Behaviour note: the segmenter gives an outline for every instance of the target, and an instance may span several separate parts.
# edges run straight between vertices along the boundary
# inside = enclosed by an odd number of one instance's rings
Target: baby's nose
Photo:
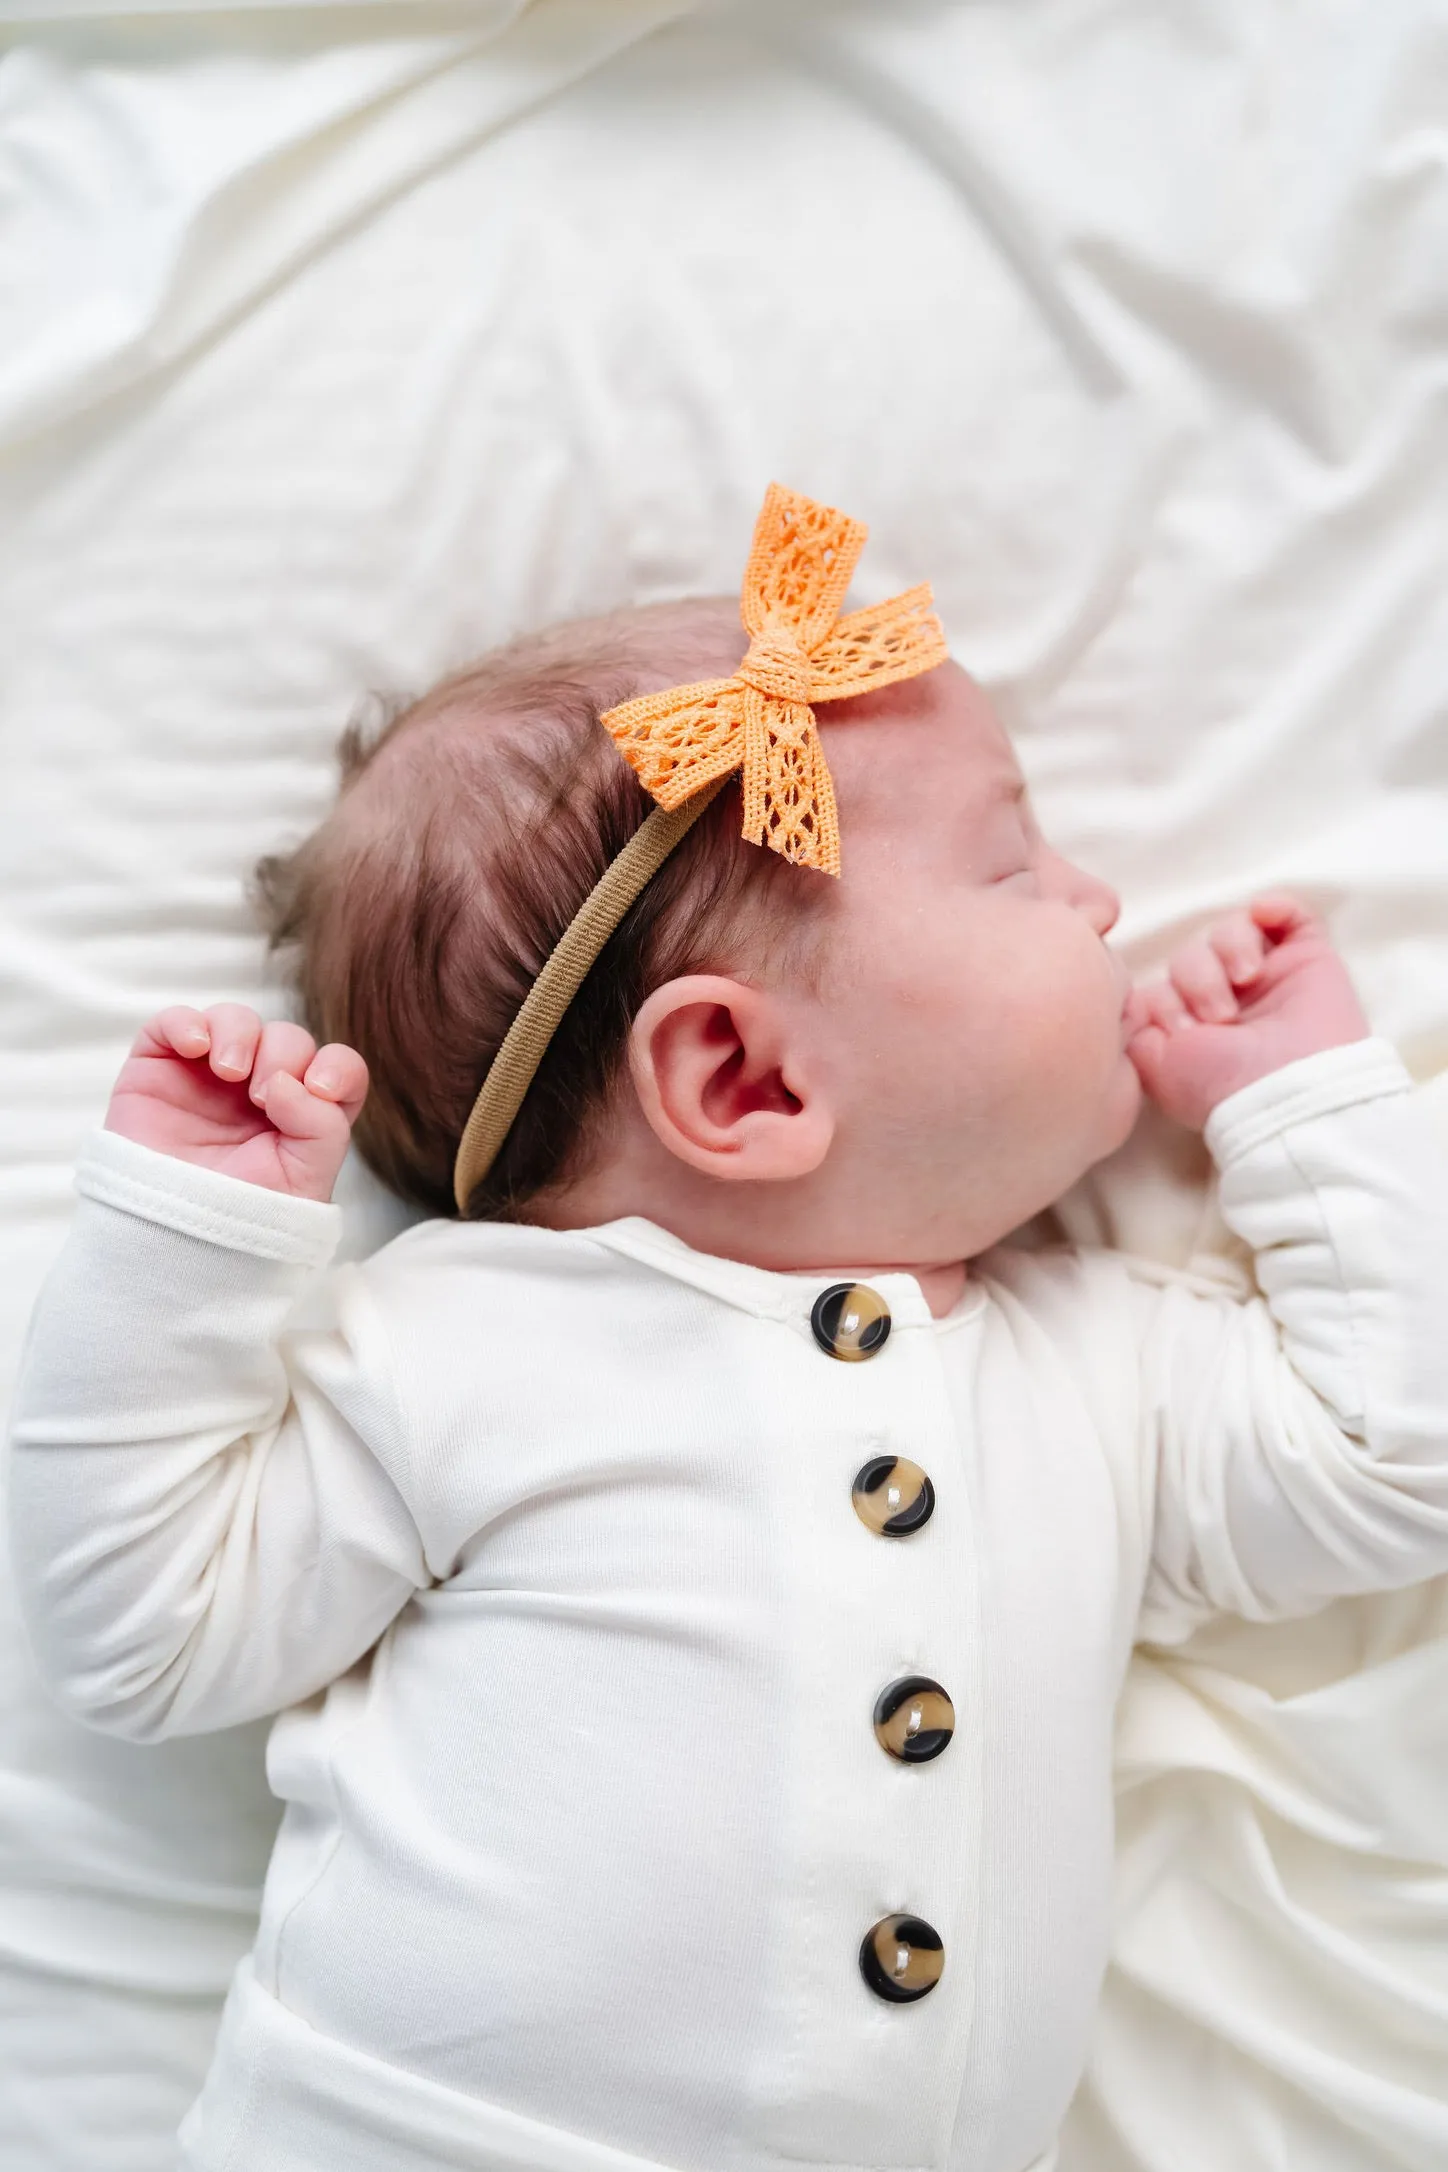
[[[1087,917],[1094,930],[1104,938],[1120,917],[1121,905],[1119,896],[1110,885],[1072,864],[1076,893],[1075,902]]]
[[[1096,894],[1097,930],[1104,937],[1112,929],[1120,918],[1121,904],[1119,896],[1110,885],[1097,882],[1094,886]]]

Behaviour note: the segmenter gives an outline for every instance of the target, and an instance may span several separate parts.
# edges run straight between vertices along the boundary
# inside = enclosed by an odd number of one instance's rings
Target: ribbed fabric
[[[1019,2172],[1047,2150],[1081,2068],[1106,1951],[1112,1863],[1111,1715],[1134,1634],[1170,1641],[1218,1604],[1265,1616],[1448,1569],[1448,1164],[1387,1044],[1368,1040],[1292,1064],[1217,1111],[1224,1215],[1254,1249],[1264,1296],[1244,1305],[1100,1251],[989,1252],[950,1317],[932,1323],[913,1278],[855,1269],[890,1305],[891,1337],[868,1363],[841,1365],[818,1349],[808,1321],[820,1282],[701,1255],[639,1220],[575,1234],[434,1222],[320,1281],[306,1264],[316,1213],[298,1208],[289,1259],[286,1202],[100,1136],[85,1164],[76,1226],[41,1299],[18,1400],[10,1488],[16,1576],[38,1660],[69,1707],[137,1739],[218,1726],[279,1706],[268,1772],[286,1807],[255,1950],[227,2014],[211,2081],[186,2130],[189,2172],[493,2172],[779,2172],[802,2163],[839,2172]],[[855,1965],[864,1931],[893,1911],[921,1914],[944,1939],[944,1978],[917,2006],[881,2005]],[[909,1672],[941,1681],[957,1713],[945,1754],[913,1768],[882,1753],[869,1719],[879,1690]],[[851,1479],[882,1453],[921,1463],[937,1490],[934,1517],[909,1539],[880,1539],[853,1512]],[[303,1289],[308,1326],[285,1329]]]

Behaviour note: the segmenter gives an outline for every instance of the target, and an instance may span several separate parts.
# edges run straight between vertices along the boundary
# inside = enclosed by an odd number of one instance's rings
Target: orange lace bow
[[[652,798],[670,811],[712,782],[743,767],[743,836],[797,863],[840,875],[837,805],[812,706],[887,686],[934,669],[948,654],[927,583],[843,617],[838,614],[868,531],[840,512],[771,483],[757,524],[742,587],[741,614],[750,647],[734,675],[646,695],[609,710],[601,719]]]

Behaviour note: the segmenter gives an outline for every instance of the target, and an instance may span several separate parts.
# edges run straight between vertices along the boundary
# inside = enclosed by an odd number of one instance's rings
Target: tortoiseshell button
[[[878,1742],[888,1754],[906,1763],[924,1763],[938,1757],[952,1739],[955,1723],[953,1703],[941,1686],[930,1678],[914,1675],[892,1681],[881,1693],[874,1706],[873,1725]]]
[[[866,1284],[841,1284],[829,1286],[816,1300],[811,1313],[811,1329],[820,1348],[828,1354],[845,1362],[861,1362],[878,1354],[890,1334],[891,1316],[884,1299]]]
[[[894,1537],[908,1535],[920,1529],[929,1519],[936,1505],[933,1484],[922,1468],[906,1459],[886,1456],[873,1459],[857,1472],[852,1489],[852,1502],[857,1516],[874,1534]]]
[[[927,1921],[908,1914],[894,1914],[878,1921],[863,1939],[859,1952],[859,1967],[866,1983],[874,1994],[887,2002],[908,2003],[926,1996],[940,1980],[945,1965],[942,1938]]]

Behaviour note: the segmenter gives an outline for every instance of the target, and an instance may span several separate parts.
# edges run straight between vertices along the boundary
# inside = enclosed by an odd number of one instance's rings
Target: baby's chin
[[[1079,1173],[1080,1177],[1119,1151],[1133,1134],[1142,1109],[1144,1095],[1139,1073],[1123,1048],[1101,1094],[1098,1120],[1090,1147],[1090,1157]]]

